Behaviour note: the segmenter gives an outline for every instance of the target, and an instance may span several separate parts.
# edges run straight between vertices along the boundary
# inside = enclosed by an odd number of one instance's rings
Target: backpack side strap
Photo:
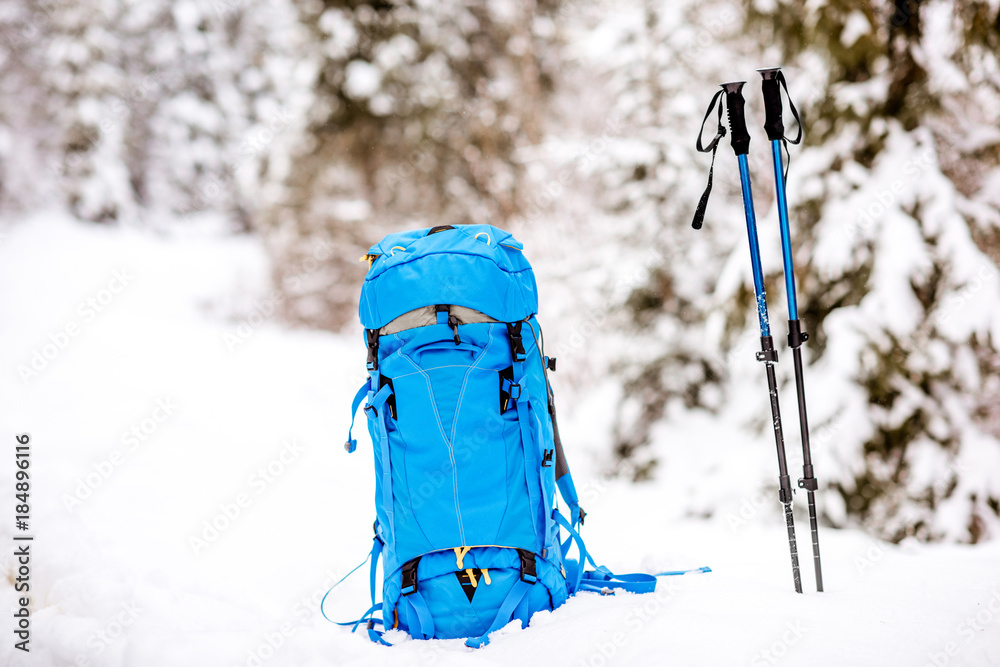
[[[617,575],[604,566],[598,566],[588,552],[581,536],[560,512],[555,510],[552,515],[554,520],[563,528],[569,532],[570,536],[562,546],[564,563],[567,563],[567,582],[571,595],[582,590],[610,594],[615,588],[638,594],[654,592],[656,584],[656,575],[637,573]],[[574,569],[572,560],[566,558],[574,540],[577,544],[580,554],[580,558]],[[584,571],[588,563],[595,568],[591,571]]]
[[[344,444],[345,450],[349,453],[353,453],[357,447],[357,441],[352,436],[353,426],[354,426],[356,414],[361,403],[369,391],[370,385],[368,380],[358,390],[352,402],[351,415],[351,421],[346,442]]]
[[[489,644],[489,635],[508,624],[520,609],[522,621],[522,628],[527,622],[527,609],[521,606],[522,602],[537,580],[536,573],[535,554],[523,549],[517,549],[520,560],[520,578],[510,590],[501,605],[493,622],[487,631],[479,637],[471,637],[466,640],[465,645],[471,648],[480,648]]]

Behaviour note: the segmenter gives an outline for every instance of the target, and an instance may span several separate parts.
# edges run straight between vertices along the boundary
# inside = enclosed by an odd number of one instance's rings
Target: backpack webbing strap
[[[557,479],[557,485],[564,500],[567,503],[573,526],[583,525],[586,513],[580,505],[579,501],[571,473],[568,470],[567,473]]]
[[[372,641],[383,645],[390,646],[382,637],[383,632],[374,630],[375,625],[384,625],[383,619],[373,617],[374,612],[382,610],[382,603],[375,603],[375,585],[378,560],[383,548],[382,540],[376,536],[372,549],[364,561],[354,568],[330,588],[321,600],[320,607],[321,613],[325,619],[339,626],[352,626],[352,632],[356,631],[360,625],[365,624],[368,635]],[[332,590],[371,559],[370,578],[370,585],[372,604],[370,608],[365,612],[361,618],[355,621],[343,622],[335,622],[326,615],[323,607],[326,599]]]
[[[380,537],[376,534],[373,547],[371,552],[370,581],[370,594],[373,607],[375,604],[376,581],[377,575],[377,564],[384,545]]]
[[[375,577],[377,562],[382,550],[383,545],[380,539],[376,536],[373,547],[365,559],[351,570],[333,585],[324,595],[320,604],[320,611],[324,618],[332,623],[343,626],[353,625],[354,629],[367,618],[369,614],[376,610],[375,600]],[[334,588],[338,586],[366,563],[371,559],[371,588],[372,608],[367,611],[358,621],[342,622],[337,622],[333,621],[327,617],[323,608],[325,601]]]
[[[344,445],[345,450],[349,453],[353,453],[356,449],[357,445],[356,439],[352,438],[352,433],[356,415],[358,408],[369,390],[370,382],[368,380],[357,392],[352,402],[351,415],[351,421],[348,433],[348,437]]]
[[[534,438],[527,390],[524,386],[519,384],[523,379],[523,371],[522,364],[517,364],[515,371],[515,383],[512,387],[512,397],[515,401],[518,423],[520,430],[524,460],[525,479],[529,497],[529,504],[532,524],[535,535],[540,535],[535,508],[540,506],[544,508],[547,504],[542,502],[541,493],[541,482],[539,474],[539,463],[537,459],[537,446]]]
[[[369,637],[372,642],[380,644],[386,646],[391,646],[393,645],[382,638],[383,632],[375,630],[370,622],[367,630]]]
[[[480,648],[489,644],[489,634],[498,630],[509,623],[520,604],[530,590],[531,585],[520,579],[513,586],[501,605],[493,622],[487,631],[482,636],[466,639],[465,645],[471,648]]]
[[[386,526],[390,540],[394,539],[394,521],[391,466],[389,456],[389,444],[386,423],[386,416],[383,407],[393,391],[391,385],[387,384],[380,389],[370,401],[365,410],[372,410],[376,415],[382,464],[382,505],[386,513],[388,526]]]
[[[398,606],[406,620],[409,634],[418,639],[431,639],[435,633],[433,617],[426,603],[418,591],[416,576],[420,556],[404,564],[401,574],[402,586]],[[374,625],[383,625],[387,631],[388,626],[383,619],[369,618],[370,613],[382,609],[382,602],[373,605],[363,618],[355,623],[355,629],[362,623],[367,621],[367,630],[369,637],[373,642],[388,646],[392,645],[383,638],[384,631],[376,631]],[[374,565],[377,560],[377,556],[372,559],[372,566],[370,579],[372,600],[374,601],[375,593],[376,569]],[[373,554],[382,550],[382,541],[376,538],[376,547],[373,547]]]
[[[538,445],[532,420],[533,416],[526,385],[522,383],[525,377],[527,356],[523,343],[522,332],[523,321],[506,323],[513,362],[513,384],[509,386],[510,397],[515,403],[524,454],[525,480],[528,491],[532,525],[535,535],[540,537],[541,543],[536,544],[536,549],[542,549],[546,540],[546,531],[539,531],[536,507],[541,508],[543,517],[548,516],[550,509],[549,497],[542,487],[542,475],[552,473],[552,467],[541,468],[538,458]],[[534,337],[534,331],[529,322],[529,329]]]
[[[410,634],[415,638],[422,639],[427,639],[434,636],[434,625],[433,618],[426,603],[420,594],[418,588],[418,568],[421,557],[419,556],[403,564],[401,571],[401,585],[399,603],[405,617]]]
[[[434,637],[435,629],[433,618],[427,605],[419,591],[415,591],[411,594],[400,598],[399,605],[402,609],[406,619],[409,634],[416,639],[429,639]]]
[[[606,594],[610,593],[612,589],[620,589],[637,594],[654,592],[656,584],[656,576],[662,576],[642,573],[633,573],[617,575],[604,566],[597,566],[593,559],[587,551],[581,536],[559,512],[555,510],[553,517],[559,525],[566,529],[570,534],[570,538],[562,545],[564,562],[568,553],[571,540],[576,540],[581,555],[570,592],[571,595],[581,591],[591,591]],[[593,571],[583,571],[588,562],[594,567]],[[676,573],[662,573],[663,576]]]
[[[572,595],[579,589],[583,576],[584,568],[588,562],[596,568],[598,567],[588,552],[581,536],[573,527],[557,510],[552,511],[552,517],[558,524],[569,532],[570,537],[562,544],[563,560],[565,561],[571,547],[571,541],[576,541],[580,555],[579,562],[571,583],[567,577],[567,583],[569,587],[569,594]]]
[[[572,524],[575,528],[577,524],[583,525],[586,513],[580,506],[578,496],[563,448],[558,424],[553,390],[548,377],[548,370],[555,371],[555,358],[544,356],[542,344],[540,340],[541,334],[540,325],[537,336],[531,321],[525,320],[536,346],[543,369],[543,376],[545,381],[549,416],[552,427],[555,452],[555,480],[561,494],[568,506]]]
[[[510,322],[506,323],[512,355],[514,362],[522,362],[526,360],[526,352],[523,343],[521,331],[523,323],[521,320],[516,322]]]
[[[355,632],[360,625],[364,624],[371,625],[382,624],[382,620],[378,618],[373,617],[372,614],[377,611],[381,611],[383,604],[380,602],[371,606],[359,620],[345,623],[337,623],[335,624],[344,626],[349,625],[353,626],[351,632]]]
[[[371,371],[378,370],[379,329],[365,329],[368,354],[366,364],[367,370]]]

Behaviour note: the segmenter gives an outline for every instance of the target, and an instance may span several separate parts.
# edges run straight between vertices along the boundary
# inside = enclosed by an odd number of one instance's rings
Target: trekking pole
[[[791,248],[785,185],[786,175],[782,162],[781,147],[787,141],[797,145],[802,139],[802,125],[800,117],[789,96],[790,109],[799,127],[798,135],[794,141],[785,138],[782,114],[782,104],[780,87],[784,86],[787,95],[787,85],[779,67],[758,70],[762,76],[762,89],[766,114],[764,128],[771,142],[778,209],[788,312],[788,344],[792,350],[797,396],[801,440],[803,455],[803,477],[798,480],[798,487],[807,490],[809,516],[817,591],[823,592],[821,564],[818,535],[818,525],[815,495],[818,485],[812,465],[809,432],[804,385],[801,345],[809,339],[798,318],[795,282]]]
[[[761,351],[756,353],[757,360],[765,363],[769,391],[771,414],[779,468],[779,499],[783,505],[791,558],[795,592],[802,593],[792,507],[792,490],[788,473],[782,430],[774,365],[777,361],[777,355],[770,332],[763,278],[747,157],[750,141],[744,113],[745,100],[741,92],[745,81],[722,84],[722,91],[716,93],[705,117],[706,121],[717,101],[724,92],[731,134],[731,144],[738,159],[745,216],[749,242],[757,309],[761,336]],[[701,199],[692,224],[697,229],[701,227],[708,198],[712,184],[712,170],[710,169],[709,184]],[[702,148],[700,132],[697,147],[702,152],[713,151],[713,163],[719,140],[724,136],[725,130],[721,123],[722,108],[720,102],[719,115],[719,129],[716,136],[707,147]]]

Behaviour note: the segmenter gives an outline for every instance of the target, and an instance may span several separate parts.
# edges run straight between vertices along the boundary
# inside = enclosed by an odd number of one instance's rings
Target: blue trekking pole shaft
[[[793,356],[803,460],[803,477],[798,480],[798,486],[807,491],[810,524],[817,591],[823,592],[822,574],[818,534],[818,524],[815,495],[818,486],[811,459],[811,451],[804,385],[801,345],[808,339],[808,335],[802,328],[798,317],[794,271],[791,247],[784,172],[781,150],[784,139],[780,86],[784,81],[779,68],[760,69],[766,117],[764,127],[771,142],[786,292],[788,308],[789,327],[788,340]]]
[[[783,503],[793,572],[793,579],[796,592],[802,592],[792,509],[792,491],[787,468],[774,365],[777,361],[777,355],[770,332],[752,193],[747,156],[749,149],[750,138],[745,119],[745,102],[741,91],[745,82],[734,82],[721,85],[725,92],[732,146],[738,159],[744,208],[749,242],[757,310],[761,336],[761,350],[756,355],[757,360],[764,362],[768,383],[773,428],[779,468],[779,500]]]

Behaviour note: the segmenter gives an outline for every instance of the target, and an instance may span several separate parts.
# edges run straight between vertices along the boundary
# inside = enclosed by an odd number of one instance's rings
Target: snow
[[[864,13],[859,10],[854,10],[847,18],[840,36],[840,40],[842,45],[849,48],[855,44],[859,38],[871,32],[872,27]]]
[[[353,99],[364,99],[372,97],[379,89],[381,84],[381,74],[379,69],[370,63],[360,60],[351,60],[345,69],[345,90]]]
[[[294,666],[407,664],[698,665],[988,665],[1000,663],[1000,542],[971,545],[884,544],[858,531],[821,528],[826,593],[814,593],[810,543],[800,495],[797,525],[805,596],[792,592],[787,545],[773,482],[773,442],[745,435],[742,424],[698,412],[656,432],[660,474],[653,484],[634,485],[600,476],[617,400],[611,383],[599,383],[560,403],[564,438],[588,516],[583,534],[597,560],[618,571],[654,571],[710,565],[713,573],[662,579],[655,595],[579,595],[554,612],[538,613],[525,631],[509,625],[483,650],[466,649],[461,641],[414,641],[395,631],[391,650],[323,620],[316,605],[328,588],[362,559],[370,544],[374,486],[367,434],[357,428],[358,453],[342,451],[350,398],[364,376],[360,330],[343,335],[283,328],[269,309],[267,253],[255,238],[228,236],[221,221],[175,227],[184,233],[109,229],[42,213],[5,224],[0,251],[1,346],[6,352],[0,382],[1,423],[9,457],[14,433],[32,436],[32,653],[16,652],[5,625],[0,665],[23,666]],[[365,568],[330,594],[326,613],[347,620],[368,607]],[[8,545],[0,553],[2,608],[13,609],[15,561]],[[816,460],[820,476],[839,432],[835,426],[815,430]],[[3,494],[9,500],[14,468],[10,458],[0,463]],[[853,345],[831,320],[830,344]],[[12,545],[10,517],[0,523],[0,542]],[[40,371],[30,367],[36,350],[43,355]],[[71,322],[79,331],[58,345]]]

